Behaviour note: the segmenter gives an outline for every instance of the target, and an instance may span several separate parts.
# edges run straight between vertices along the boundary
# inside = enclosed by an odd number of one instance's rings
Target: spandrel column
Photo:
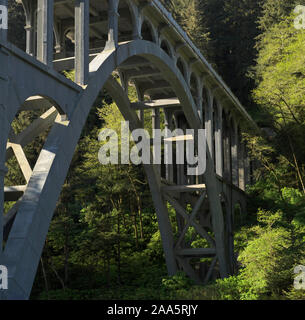
[[[53,62],[53,22],[54,16],[53,18],[54,0],[38,0],[37,17],[37,59],[47,65],[51,67]]]

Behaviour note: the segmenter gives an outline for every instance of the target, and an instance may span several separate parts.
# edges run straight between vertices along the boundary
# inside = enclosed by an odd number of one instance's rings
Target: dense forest
[[[239,266],[237,272],[228,278],[215,280],[204,287],[195,285],[181,272],[171,278],[167,274],[157,222],[149,190],[142,167],[131,165],[100,165],[97,155],[100,145],[96,137],[102,128],[119,128],[122,117],[118,109],[106,92],[96,102],[91,112],[76,151],[49,230],[32,292],[31,299],[193,299],[212,300],[305,299],[305,290],[296,290],[293,286],[295,265],[305,265],[305,54],[305,29],[295,29],[294,24],[295,15],[293,11],[296,5],[305,5],[305,0],[163,0],[164,4],[241,102],[262,130],[262,136],[245,135],[250,154],[259,164],[254,172],[255,184],[247,188],[248,202],[248,211],[235,233],[234,244]],[[20,6],[13,5],[11,0],[10,14],[15,19],[14,34],[10,35],[18,40],[23,28],[19,21]],[[16,132],[29,123],[30,119],[21,112],[13,125]],[[23,184],[18,181],[21,173],[16,170],[10,171],[6,178],[8,182]],[[45,138],[41,136],[36,142],[27,147],[27,155],[38,153],[39,143]],[[172,222],[175,227],[174,213],[169,206]],[[135,98],[135,92],[130,88],[130,98]],[[11,159],[11,168],[15,160]]]

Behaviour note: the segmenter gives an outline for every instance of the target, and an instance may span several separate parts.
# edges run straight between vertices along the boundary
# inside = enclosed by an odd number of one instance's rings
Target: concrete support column
[[[139,110],[137,113],[140,121],[142,125],[143,128],[144,126],[144,110]],[[139,100],[142,101],[144,100]]]
[[[34,36],[34,31],[33,24],[29,21],[27,21],[26,25],[24,28],[26,31],[26,53],[33,56],[34,54],[35,47]]]
[[[245,161],[245,184],[246,186],[251,184],[251,175],[250,160],[248,155],[247,148],[245,148],[244,163]]]
[[[172,115],[172,111],[165,109],[164,110],[164,116],[165,132],[167,132],[167,130],[172,130],[171,123]],[[173,164],[165,164],[165,179],[171,183],[175,182],[174,181],[174,175],[173,168]],[[166,134],[165,138],[167,138],[169,136]]]
[[[245,147],[244,143],[242,143],[240,135],[239,134],[238,152],[238,157],[239,169],[238,173],[239,179],[239,187],[240,189],[245,191]]]
[[[201,122],[203,122],[203,101],[202,94],[200,94],[200,96],[198,98],[198,106],[197,104],[198,110],[198,114],[200,118]],[[204,124],[203,125],[204,127]]]
[[[140,40],[142,39],[141,34],[141,30],[139,30],[138,22],[136,22],[135,24],[134,22],[133,28],[133,32],[132,36],[133,40]]]
[[[7,41],[7,36],[8,18],[8,9],[7,11],[8,5],[8,0],[0,0],[0,5],[2,6],[2,10],[0,10],[0,27],[1,25],[0,32],[0,41],[5,42]]]
[[[152,123],[153,135],[152,137],[154,140],[155,136],[154,129],[156,130],[160,129],[160,109],[153,109],[152,112]],[[158,153],[161,152],[160,146],[156,146],[157,148],[157,150],[156,151],[153,147],[153,155],[154,159],[158,158]],[[157,164],[155,165],[157,173],[159,180],[161,177],[161,164]]]
[[[26,20],[26,24],[24,28],[26,31],[26,53],[27,53],[33,56],[35,55],[35,27],[34,29],[35,23],[35,13],[37,5],[37,1],[29,0],[25,1],[23,1],[23,4],[25,12]]]
[[[54,6],[53,1],[55,0],[38,0],[38,7],[37,16],[38,20],[37,25],[37,59],[51,67],[53,62],[53,10]]]
[[[88,81],[89,69],[89,1],[85,0],[76,0],[75,3],[75,82],[81,85],[85,85]]]
[[[62,36],[63,36],[61,28],[61,23],[57,21],[54,21],[54,47],[56,55],[57,56],[53,58],[56,59],[64,58],[66,49],[64,45],[63,46],[63,41]]]
[[[231,136],[230,129],[227,118],[224,113],[224,117],[222,118],[223,142],[222,140],[223,146],[223,177],[227,182],[231,183],[232,179],[231,168]]]
[[[119,15],[118,10],[119,0],[108,0],[109,9],[108,12],[108,40],[105,47],[105,50],[114,50],[118,45],[118,21]]]
[[[211,155],[211,159],[214,160],[215,154],[214,156],[213,137],[213,103],[214,97],[211,95],[213,94],[209,94],[208,100],[208,104],[206,109],[205,110],[205,131],[206,135],[207,147],[209,150]]]
[[[231,148],[232,166],[232,183],[237,186],[238,186],[238,162],[238,129],[236,124],[234,120],[231,122],[233,126],[231,129],[231,136],[232,134],[231,143]]]
[[[215,148],[216,156],[215,154],[216,160],[216,173],[220,176],[222,177],[223,175],[223,142],[222,135],[223,137],[222,130],[222,107],[220,106],[218,106],[218,110],[217,119],[216,124],[217,122],[217,126],[215,129]]]
[[[143,102],[144,100],[144,93],[141,89],[137,84],[135,81],[137,96],[139,102]],[[143,128],[144,128],[144,110],[142,109],[140,110],[138,110],[137,113],[139,119],[141,123]]]
[[[187,178],[185,174],[185,167],[187,164],[185,163],[183,164],[177,164],[177,183],[178,185],[182,185],[187,184],[186,178]],[[178,117],[177,121],[178,125],[178,128],[182,129],[185,135],[186,126],[186,122],[181,119],[183,117]],[[176,148],[177,146],[177,141],[176,143]]]
[[[177,265],[175,257],[174,248],[174,239],[170,220],[165,201],[162,196],[160,186],[157,181],[154,171],[150,165],[144,165],[144,167],[149,184],[154,204],[156,211],[159,228],[166,262],[168,273],[170,275],[174,275],[177,271]]]

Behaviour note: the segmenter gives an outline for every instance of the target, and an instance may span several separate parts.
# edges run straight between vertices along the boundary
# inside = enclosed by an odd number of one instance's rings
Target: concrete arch
[[[63,109],[57,101],[50,97],[45,95],[41,94],[39,92],[34,96],[28,97],[23,104],[23,105],[28,104],[30,104],[29,101],[32,101],[36,99],[43,104],[43,109],[46,108],[51,107],[55,107],[60,114],[64,115],[65,113]]]
[[[128,41],[132,40],[136,38],[138,33],[136,21],[137,20],[136,15],[135,8],[129,0],[124,0],[126,1],[119,0],[118,7],[118,12],[119,16],[118,21],[118,31],[125,31],[125,26],[121,27],[122,19],[122,12],[125,7],[121,6],[126,4],[128,9],[129,9],[129,16],[127,17],[131,26],[130,34],[126,36],[124,36],[124,39],[120,38],[120,34],[118,38],[118,42]]]
[[[189,123],[195,126],[195,128],[200,128],[200,120],[196,111],[196,107],[189,89],[182,75],[178,70],[172,59],[155,44],[148,41],[133,41],[135,42],[120,45],[115,52],[104,52],[97,56],[90,64],[90,69],[91,77],[89,81],[87,90],[90,90],[96,87],[96,83],[101,83],[106,81],[109,74],[127,59],[132,56],[138,55],[145,58],[154,64],[156,64],[164,77],[171,85],[181,103],[183,110],[187,117]],[[98,72],[98,70],[103,63],[105,66],[102,72]]]
[[[177,56],[176,65],[177,67],[180,72],[187,83],[188,83],[188,70],[187,65],[184,59],[179,55]]]
[[[14,90],[16,93],[16,103],[13,105],[16,107],[11,109],[8,115],[8,120],[10,124],[15,117],[16,114],[22,105],[26,103],[27,99],[30,97],[39,96],[43,98],[40,100],[46,100],[50,105],[55,106],[59,113],[69,118],[73,107],[74,102],[78,95],[78,91],[68,90],[57,90],[51,86],[45,86],[44,83],[39,83],[39,76],[37,73],[37,79],[35,79],[35,76],[32,76],[33,81],[30,83],[26,83],[22,79],[18,79],[18,82],[13,83],[14,89],[10,90],[12,95]],[[66,94],[66,97],[61,95]],[[21,85],[25,85],[22,87]]]
[[[194,100],[196,104],[198,109],[199,109],[200,87],[200,82],[199,78],[195,72],[192,72],[190,76],[190,89]]]
[[[14,65],[14,68],[10,68],[7,72],[11,79],[7,93],[9,99],[16,99],[17,101],[11,104],[15,108],[10,108],[6,114],[9,123],[11,123],[15,117],[16,113],[27,98],[38,95],[46,97],[56,105],[60,113],[67,116],[68,119],[72,113],[79,94],[82,90],[80,87],[68,80],[63,76],[55,72],[51,71],[44,65],[26,54],[23,55],[24,60],[19,59],[13,55],[8,58],[7,65]],[[25,74],[31,74],[31,82],[25,77],[19,77],[20,73]],[[33,69],[33,64],[38,67]],[[58,82],[63,85],[58,86]]]
[[[157,32],[155,28],[149,19],[144,16],[143,16],[140,29],[140,32],[142,40],[150,41],[156,43],[158,43],[158,39]]]
[[[38,263],[48,229],[60,192],[60,187],[64,182],[76,146],[90,109],[101,88],[105,85],[116,92],[118,83],[107,81],[113,70],[129,57],[136,55],[144,56],[153,63],[157,63],[160,68],[165,74],[168,80],[173,86],[179,99],[183,102],[185,115],[194,128],[200,128],[200,124],[192,98],[191,94],[188,88],[184,86],[185,81],[177,70],[171,59],[153,43],[141,41],[136,41],[124,45],[108,54],[102,53],[90,64],[91,76],[88,86],[78,98],[78,102],[68,122],[61,119],[56,119],[34,168],[6,244],[6,248],[3,256],[5,265],[12,271],[9,275],[11,287],[11,292],[24,298],[29,296]],[[122,94],[123,90],[116,97],[126,107],[122,109],[123,116],[131,121],[131,129],[141,126],[135,112],[128,108],[130,101]],[[169,274],[175,273],[176,268],[174,256],[168,257]],[[166,252],[172,252],[172,242],[168,239],[164,243]],[[151,166],[148,170],[149,179],[154,180],[154,173]],[[161,193],[156,189],[152,193],[154,197],[160,197]],[[150,186],[158,189],[158,184],[155,180]],[[159,214],[159,219],[166,219],[166,214]],[[23,273],[24,268],[32,268],[27,274]],[[159,199],[156,203],[160,206],[163,202]],[[160,230],[164,235],[170,230]],[[163,227],[168,225],[165,220]],[[158,208],[161,212],[165,208]],[[11,268],[13,265],[18,267]]]
[[[165,37],[161,36],[159,40],[160,44],[160,48],[164,51],[172,58],[174,58],[174,52],[173,48],[170,43]]]

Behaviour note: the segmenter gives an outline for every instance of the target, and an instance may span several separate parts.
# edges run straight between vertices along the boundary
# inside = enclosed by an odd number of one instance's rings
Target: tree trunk
[[[65,243],[64,252],[65,254],[64,269],[65,274],[64,279],[65,283],[67,284],[68,280],[68,268],[69,252],[69,237],[68,228],[64,228],[66,229],[65,239]]]
[[[118,213],[117,222],[117,232],[118,236],[117,247],[117,259],[118,277],[118,282],[120,285],[121,281],[121,255],[120,238],[120,213]]]
[[[43,260],[41,256],[40,262],[41,260],[41,264],[43,276],[45,284],[45,289],[47,294],[47,298],[49,301],[49,293],[48,284],[46,272],[44,266]]]

